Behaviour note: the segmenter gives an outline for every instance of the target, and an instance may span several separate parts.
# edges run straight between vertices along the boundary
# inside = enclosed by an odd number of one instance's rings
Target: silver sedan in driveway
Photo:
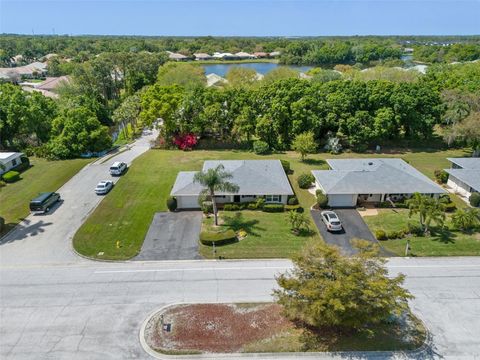
[[[321,212],[322,220],[325,224],[328,231],[340,231],[343,229],[339,218],[335,212],[331,211],[323,211]]]
[[[106,194],[112,189],[114,185],[112,181],[108,180],[103,180],[105,181],[100,181],[97,185],[95,189],[95,193],[98,195],[102,195]]]

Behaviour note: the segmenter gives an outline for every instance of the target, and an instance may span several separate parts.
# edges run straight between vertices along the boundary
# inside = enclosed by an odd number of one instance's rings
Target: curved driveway
[[[74,253],[71,245],[74,234],[88,216],[104,197],[95,195],[94,188],[100,180],[112,179],[116,182],[122,178],[112,178],[109,173],[109,167],[113,161],[122,161],[129,164],[136,158],[150,148],[150,142],[156,135],[156,131],[146,134],[129,147],[131,149],[120,153],[103,163],[104,159],[100,159],[86,166],[58,190],[63,201],[48,214],[44,215],[30,215],[0,241],[0,262],[2,266],[19,265],[71,263],[85,261]]]

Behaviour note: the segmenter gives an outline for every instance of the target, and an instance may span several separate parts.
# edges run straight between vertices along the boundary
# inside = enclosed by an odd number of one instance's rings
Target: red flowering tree
[[[190,133],[186,134],[180,134],[175,136],[173,140],[173,142],[179,149],[184,150],[192,150],[193,148],[197,143],[197,138],[193,133]]]

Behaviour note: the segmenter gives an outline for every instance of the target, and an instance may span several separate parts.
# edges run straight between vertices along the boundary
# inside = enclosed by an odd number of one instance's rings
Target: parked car
[[[29,206],[31,212],[36,213],[47,213],[54,204],[61,200],[60,194],[53,192],[45,192],[39,194],[36,198],[32,199]]]
[[[322,219],[325,224],[328,231],[341,231],[343,228],[340,220],[336,213],[332,211],[322,211],[321,213]]]
[[[95,189],[96,194],[99,195],[107,194],[113,187],[114,185],[112,181],[108,180],[103,180],[105,181],[100,181],[97,185]]]
[[[122,162],[115,162],[111,165],[110,170],[110,174],[113,176],[119,176],[123,174],[127,169],[128,167],[126,163]]]

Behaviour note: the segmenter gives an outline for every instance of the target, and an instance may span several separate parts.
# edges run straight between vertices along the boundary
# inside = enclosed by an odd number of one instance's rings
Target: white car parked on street
[[[321,212],[322,220],[325,224],[328,231],[341,231],[343,228],[341,223],[340,220],[335,212],[331,211],[323,211]]]
[[[114,162],[110,167],[110,174],[113,176],[119,176],[123,174],[127,169],[127,164],[123,162]]]
[[[100,181],[97,185],[95,189],[95,193],[98,195],[102,195],[106,194],[113,188],[114,184],[112,181],[108,180],[103,180],[105,181]]]

